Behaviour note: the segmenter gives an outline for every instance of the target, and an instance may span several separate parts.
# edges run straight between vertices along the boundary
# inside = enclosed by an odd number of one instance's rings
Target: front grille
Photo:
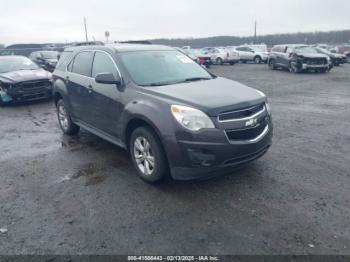
[[[309,65],[323,65],[327,64],[327,59],[325,58],[305,58],[303,62],[304,63],[308,64]]]
[[[26,82],[19,84],[16,85],[17,88],[21,88],[23,91],[28,90],[28,91],[33,90],[37,90],[45,88],[45,89],[50,87],[50,85],[51,85],[49,81],[36,81],[34,82]]]
[[[49,96],[49,91],[51,87],[51,85],[50,81],[44,80],[40,81],[37,81],[25,82],[14,85],[11,89],[11,95],[17,100],[22,100],[20,101],[29,100],[33,100],[45,98]]]
[[[265,107],[264,104],[260,104],[255,106],[239,110],[235,111],[221,113],[218,117],[218,120],[221,122],[229,121],[234,120],[240,119],[252,116],[252,115],[256,114],[261,111],[263,111]]]
[[[225,131],[228,139],[231,141],[237,141],[252,140],[256,138],[263,133],[268,124],[268,117],[266,117],[262,122],[258,123],[255,127],[244,129],[231,130],[227,130]]]

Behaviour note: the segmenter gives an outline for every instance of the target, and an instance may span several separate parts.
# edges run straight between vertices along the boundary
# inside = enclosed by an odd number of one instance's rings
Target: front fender
[[[161,140],[162,140],[174,137],[174,123],[173,118],[170,111],[170,106],[164,103],[159,103],[155,104],[150,101],[132,101],[126,105],[124,109],[120,119],[120,123],[122,128],[120,128],[121,132],[121,136],[124,142],[126,138],[126,129],[130,121],[137,119],[142,120],[149,124],[155,131],[158,135]]]
[[[57,93],[58,94],[62,97],[62,98],[65,104],[68,108],[69,111],[72,112],[72,108],[71,106],[70,99],[68,99],[68,90],[66,85],[64,81],[60,78],[59,78],[55,80],[53,84],[53,95],[55,99]],[[56,101],[55,102],[56,104]]]

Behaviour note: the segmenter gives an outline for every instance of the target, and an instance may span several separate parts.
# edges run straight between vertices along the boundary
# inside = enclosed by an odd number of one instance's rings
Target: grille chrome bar
[[[223,113],[218,115],[218,122],[223,123],[231,122],[242,121],[247,121],[251,119],[255,118],[266,111],[266,107],[267,106],[263,105],[261,110],[254,114],[253,115],[241,118],[235,118],[224,120],[220,120],[220,116],[230,114],[237,112],[249,111],[249,110],[258,107],[256,106],[249,108],[241,110],[232,111],[232,112]]]

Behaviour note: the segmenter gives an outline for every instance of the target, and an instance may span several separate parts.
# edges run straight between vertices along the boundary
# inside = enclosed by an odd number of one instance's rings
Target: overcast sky
[[[350,29],[350,0],[344,0],[251,0],[121,0],[69,0],[48,1],[44,0],[33,0],[29,1],[19,0],[1,0],[0,29],[0,43],[49,42],[84,41],[83,17],[87,17],[89,38],[95,37],[96,40],[104,40],[104,34],[106,30],[110,31],[110,40],[129,40],[159,38],[176,38],[201,37],[223,35],[248,36],[253,34],[254,20],[258,20],[258,34],[264,34],[294,32],[319,31]]]

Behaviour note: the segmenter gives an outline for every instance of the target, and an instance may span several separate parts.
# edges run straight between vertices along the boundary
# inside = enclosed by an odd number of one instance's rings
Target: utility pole
[[[257,21],[255,20],[254,35],[254,44],[258,44],[256,43],[257,39]]]
[[[84,22],[85,34],[86,42],[88,42],[88,37],[87,28],[87,24],[85,16],[84,18]]]

